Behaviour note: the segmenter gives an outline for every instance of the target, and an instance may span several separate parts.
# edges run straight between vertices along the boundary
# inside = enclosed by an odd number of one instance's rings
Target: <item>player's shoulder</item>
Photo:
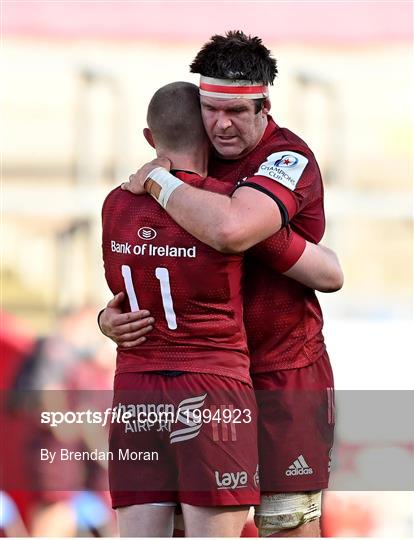
[[[314,159],[314,154],[306,142],[296,134],[287,128],[278,126],[275,124],[271,136],[266,140],[262,150],[269,155],[272,153],[284,151],[291,151],[304,156],[308,159]]]
[[[121,187],[117,186],[108,193],[105,198],[102,207],[102,211],[104,211],[107,207],[115,202],[119,196],[120,192],[122,192]]]
[[[122,190],[121,186],[117,186],[108,193],[104,200],[102,207],[102,215],[109,214],[113,212],[122,212],[130,206],[132,199],[136,198],[137,196],[128,191]]]
[[[124,192],[124,190],[122,190],[120,185],[112,189],[106,196],[105,201],[113,200],[117,198],[120,194]]]
[[[261,146],[261,156],[259,169],[266,170],[266,167],[272,166],[291,171],[296,170],[300,176],[305,169],[313,171],[317,169],[317,163],[314,154],[305,141],[289,129],[277,126],[272,120],[270,133],[263,142]]]
[[[258,177],[264,177],[277,182],[293,192],[300,183],[301,188],[306,185],[316,185],[315,180],[320,179],[320,171],[314,156],[308,145],[296,134],[286,128],[277,126],[272,119],[270,119],[268,129],[260,146],[260,159],[256,161],[256,166],[255,171],[251,176]]]
[[[122,201],[127,202],[137,197],[137,196],[127,190],[123,190],[120,185],[110,191],[105,198],[103,205],[114,204]]]

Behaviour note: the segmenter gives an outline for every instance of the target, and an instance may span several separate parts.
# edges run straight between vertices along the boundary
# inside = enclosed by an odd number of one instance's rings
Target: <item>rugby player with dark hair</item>
[[[217,422],[199,426],[180,424],[179,430],[144,430],[138,434],[127,433],[122,423],[111,426],[110,448],[115,456],[121,448],[131,451],[162,446],[164,450],[159,462],[145,464],[110,462],[110,482],[113,505],[117,510],[121,536],[170,536],[175,504],[182,503],[186,533],[190,536],[239,536],[250,505],[259,502],[257,477],[256,415],[242,315],[241,276],[241,255],[221,254],[194,238],[177,225],[152,199],[145,197],[138,201],[129,193],[116,187],[106,198],[103,208],[103,253],[106,279],[113,293],[123,289],[129,297],[123,308],[137,310],[140,304],[149,307],[157,322],[149,340],[138,347],[118,349],[113,403],[126,406],[125,393],[131,398],[139,390],[139,403],[173,399],[175,408],[191,399],[200,406],[219,409],[224,401],[235,410],[250,411],[251,421],[226,427],[226,436],[220,437]],[[206,178],[209,144],[201,119],[198,89],[195,85],[181,82],[167,85],[157,91],[149,104],[145,137],[160,155],[167,155],[174,171],[173,180],[220,193],[230,193],[232,185]],[[282,266],[298,268],[316,255],[313,250],[310,255],[306,242],[295,233],[284,229],[270,247],[265,242],[256,248],[278,271]],[[332,265],[331,253],[322,250],[328,274]],[[223,479],[227,473],[234,475],[230,487]],[[142,229],[152,231],[152,235],[139,239]],[[168,191],[156,193],[159,199],[168,197]],[[320,279],[319,269],[312,279]]]
[[[209,174],[236,187],[230,196],[211,192],[173,181],[166,169],[169,165],[168,160],[155,160],[130,177],[130,182],[122,186],[136,194],[149,192],[176,222],[201,241],[222,252],[239,253],[266,239],[271,244],[278,230],[289,225],[311,242],[319,243],[324,231],[323,187],[319,169],[313,154],[304,141],[287,129],[277,126],[269,114],[268,84],[272,84],[277,72],[275,61],[260,39],[238,31],[214,37],[200,50],[190,69],[200,74],[200,100],[204,126],[216,152],[209,161]],[[334,426],[333,401],[333,377],[322,333],[323,317],[314,291],[288,278],[289,272],[279,275],[261,263],[262,259],[253,249],[246,259],[246,274],[244,290],[244,318],[248,335],[251,360],[251,373],[259,405],[259,443],[262,498],[254,517],[261,536],[320,536],[321,490],[327,487]],[[115,338],[115,320],[108,311],[102,319],[105,333]],[[340,273],[330,291],[343,286]],[[139,331],[130,333],[131,340],[139,336]],[[168,192],[168,200],[158,195]]]

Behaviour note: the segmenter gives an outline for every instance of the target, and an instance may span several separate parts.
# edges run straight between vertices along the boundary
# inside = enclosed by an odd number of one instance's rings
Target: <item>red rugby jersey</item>
[[[246,269],[244,289],[244,318],[248,339],[252,373],[300,367],[311,364],[319,359],[325,350],[322,332],[323,323],[322,312],[314,291],[273,271],[265,263],[267,254],[272,256],[274,246],[283,230],[249,251],[246,257]],[[269,115],[269,122],[261,141],[255,149],[246,156],[236,161],[223,160],[217,157],[210,161],[210,174],[228,183],[235,183],[243,179],[241,183],[264,192],[274,199],[280,210],[283,220],[308,240],[317,243],[322,237],[325,226],[323,202],[323,189],[320,171],[312,152],[304,141],[287,129],[278,127]]]
[[[148,196],[136,196],[117,187],[106,198],[102,211],[103,233],[103,256],[106,280],[112,292],[126,291],[128,296],[123,310],[149,309],[155,320],[154,329],[143,344],[128,350],[117,348],[117,372],[168,370],[177,370],[218,374],[249,382],[249,363],[245,332],[242,319],[242,296],[241,291],[242,255],[224,255],[197,240],[174,222],[155,200]],[[228,193],[229,186],[191,173],[179,172],[176,176],[197,187]]]
[[[107,283],[114,294],[122,290],[128,292],[123,311],[148,308],[157,322],[145,343],[132,349],[117,348],[117,372],[167,370],[177,370],[210,373],[232,377],[246,382],[250,382],[245,329],[243,325],[241,281],[242,277],[242,256],[219,253],[196,239],[177,225],[150,196],[137,197],[116,187],[106,198],[102,209],[103,232],[103,256]],[[257,256],[265,257],[275,270],[287,269],[299,258],[304,248],[304,240],[286,227],[273,241],[269,252],[269,244],[263,243],[255,248]],[[193,173],[177,172],[178,177],[194,186],[215,192],[228,194],[235,185],[210,178],[201,178]]]

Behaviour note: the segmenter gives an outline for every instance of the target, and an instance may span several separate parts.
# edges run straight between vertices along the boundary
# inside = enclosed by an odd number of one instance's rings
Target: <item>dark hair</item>
[[[147,122],[153,136],[155,143],[163,146],[167,149],[180,151],[197,147],[205,141],[206,135],[202,121],[198,86],[185,82],[175,82],[162,87],[156,91],[149,104],[147,115]]]
[[[248,36],[241,31],[228,31],[225,36],[215,35],[200,50],[190,66],[190,71],[209,77],[232,79],[241,79],[268,84],[273,84],[277,71],[276,61],[271,55],[270,50],[265,47],[259,37]]]

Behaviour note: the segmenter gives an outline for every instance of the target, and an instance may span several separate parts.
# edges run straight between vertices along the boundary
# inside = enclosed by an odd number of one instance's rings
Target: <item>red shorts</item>
[[[250,505],[259,503],[257,436],[257,412],[253,387],[233,379],[209,374],[184,373],[174,377],[148,372],[144,373],[122,373],[115,376],[113,405],[122,421],[111,423],[109,447],[113,457],[109,462],[109,480],[113,508],[137,504],[167,502],[182,502],[198,506]]]
[[[326,353],[320,360],[311,365],[295,369],[253,374],[252,378],[259,410],[259,421],[258,425],[259,443],[260,482],[262,492],[297,492],[318,490],[328,487],[331,454],[334,435],[334,406],[333,375],[328,356]]]

